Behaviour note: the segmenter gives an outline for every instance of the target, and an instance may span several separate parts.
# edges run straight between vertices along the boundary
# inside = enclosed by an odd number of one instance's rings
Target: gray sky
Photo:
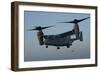
[[[73,24],[67,23],[58,23],[56,22],[70,21],[76,18],[79,19],[87,17],[90,17],[90,14],[80,13],[69,13],[65,12],[67,13],[59,12],[51,12],[29,11],[25,11],[24,14],[24,50],[25,48],[24,55],[24,61],[37,61],[52,60],[56,60],[73,59],[79,59],[90,58],[90,19],[88,19],[84,21],[79,23],[80,29],[82,32],[83,30],[83,42],[81,42],[78,40],[72,43],[72,46],[69,48],[68,48],[65,46],[60,48],[62,49],[58,50],[57,51],[57,47],[53,46],[49,46],[48,48],[45,48],[45,45],[41,46],[39,44],[37,37],[37,31],[27,31],[27,29],[31,29],[35,27],[33,26],[45,26],[56,25],[55,27],[49,28],[45,30],[43,30],[44,34],[47,35],[58,34],[72,30],[73,26]],[[75,50],[74,51],[74,52],[71,51]]]

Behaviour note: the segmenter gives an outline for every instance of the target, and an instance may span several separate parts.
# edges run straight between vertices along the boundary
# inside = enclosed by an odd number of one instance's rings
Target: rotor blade
[[[61,23],[74,23],[74,21],[69,21],[67,22],[58,22]]]
[[[89,18],[91,17],[87,17],[79,20],[76,21],[79,22],[80,22]]]
[[[29,29],[26,31],[31,31],[36,30],[38,29]]]
[[[72,21],[64,22],[58,22],[61,23],[78,23],[91,17],[87,17],[79,20],[76,19]]]
[[[51,26],[43,27],[40,28],[44,29],[56,26],[54,25]]]
[[[39,30],[45,29],[48,28],[56,26],[54,25],[45,27],[37,26],[36,25],[35,29],[28,29],[28,31]]]

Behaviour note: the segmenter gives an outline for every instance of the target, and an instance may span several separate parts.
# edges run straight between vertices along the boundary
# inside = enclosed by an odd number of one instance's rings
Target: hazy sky
[[[39,44],[37,37],[37,31],[27,31],[27,29],[31,29],[35,27],[33,26],[44,26],[57,25],[54,27],[43,30],[44,34],[47,35],[58,34],[72,30],[73,26],[73,24],[67,23],[58,23],[56,22],[70,21],[76,18],[79,19],[87,17],[90,17],[90,14],[80,13],[69,13],[65,12],[67,13],[59,12],[51,12],[29,11],[25,11],[24,14],[24,50],[25,48],[24,53],[24,61],[36,61],[53,60],[60,60],[67,59],[65,60],[70,59],[79,59],[90,58],[90,19],[88,19],[84,21],[79,23],[80,29],[83,33],[83,41],[81,42],[78,40],[73,42],[71,47],[69,48],[65,47],[67,46],[61,47],[60,48],[62,49],[57,50],[57,47],[53,46],[48,46],[48,48],[45,48],[45,45],[41,46]]]

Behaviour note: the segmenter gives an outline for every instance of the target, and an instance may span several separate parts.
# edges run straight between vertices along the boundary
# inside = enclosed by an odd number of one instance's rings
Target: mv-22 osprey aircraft
[[[58,50],[59,49],[60,49],[61,46],[66,46],[68,49],[76,39],[77,40],[83,41],[83,38],[82,31],[80,31],[78,23],[89,18],[90,17],[86,17],[86,18],[81,19],[77,20],[79,19],[74,19],[73,21],[65,22],[58,22],[61,23],[73,23],[74,25],[72,30],[67,32],[62,33],[54,35],[44,35],[43,31],[42,30],[52,27],[56,26],[55,25],[44,27],[40,27],[42,26],[35,27],[35,29],[29,29],[29,31],[37,30],[37,32],[38,30],[37,35],[39,42],[40,45],[46,45],[46,47],[47,49],[49,45],[52,46],[56,46]],[[75,37],[74,38],[70,37],[74,35]]]

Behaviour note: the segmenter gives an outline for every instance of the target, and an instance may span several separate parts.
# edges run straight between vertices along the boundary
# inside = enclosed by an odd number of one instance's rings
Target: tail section
[[[83,35],[81,31],[80,34],[80,41],[83,41]]]

